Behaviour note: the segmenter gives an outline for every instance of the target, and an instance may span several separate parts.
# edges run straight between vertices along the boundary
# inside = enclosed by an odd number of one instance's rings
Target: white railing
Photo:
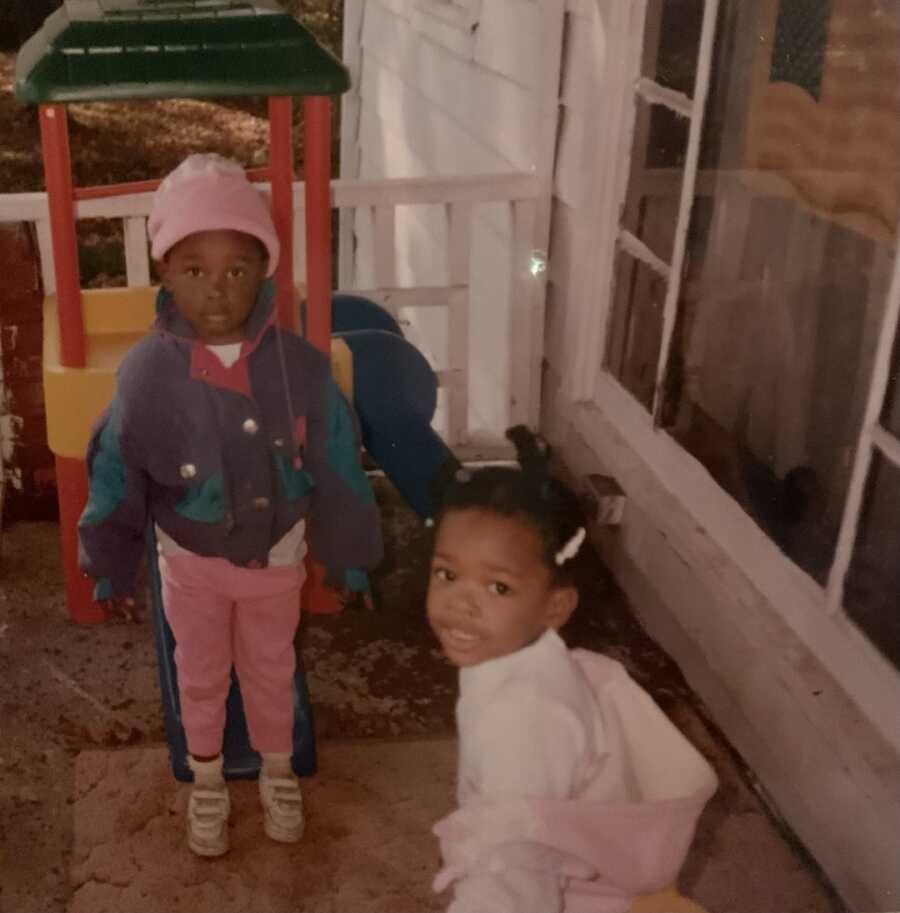
[[[445,308],[448,317],[447,362],[435,367],[440,386],[447,390],[446,431],[447,444],[465,455],[491,455],[487,449],[467,447],[470,385],[469,336],[471,242],[473,206],[484,203],[507,203],[511,210],[514,275],[510,284],[512,300],[509,344],[513,353],[508,395],[513,419],[537,424],[539,391],[536,384],[542,352],[542,285],[522,293],[521,270],[533,250],[536,204],[542,186],[536,177],[522,173],[468,176],[332,182],[332,206],[342,212],[369,209],[374,232],[374,269],[376,289],[346,289],[378,301],[410,331],[415,344],[415,328],[401,318],[401,310],[420,308]],[[414,205],[443,206],[447,222],[446,285],[398,287],[398,253],[395,237],[396,207]],[[127,286],[149,286],[151,279],[146,225],[153,193],[135,193],[76,202],[76,219],[100,218],[122,220]],[[45,292],[56,289],[46,193],[0,194],[0,222],[30,222],[35,225]],[[294,273],[299,282],[305,275],[304,184],[294,184]]]

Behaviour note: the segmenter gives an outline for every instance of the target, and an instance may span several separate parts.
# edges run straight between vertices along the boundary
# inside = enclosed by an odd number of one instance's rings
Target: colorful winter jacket
[[[87,453],[91,495],[79,523],[81,568],[98,581],[97,598],[132,595],[150,520],[182,547],[200,555],[222,557],[241,567],[266,567],[270,548],[301,519],[306,519],[309,550],[337,582],[356,590],[366,588],[365,568],[372,568],[381,559],[382,547],[376,504],[359,460],[360,445],[352,412],[332,379],[329,359],[302,339],[273,325],[274,287],[266,281],[248,320],[239,360],[228,369],[193,333],[164,289],[157,295],[157,320],[150,333],[130,350],[119,368],[114,401],[95,427]]]

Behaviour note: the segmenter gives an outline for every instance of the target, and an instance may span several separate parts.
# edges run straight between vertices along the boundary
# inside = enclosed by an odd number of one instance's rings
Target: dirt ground
[[[185,99],[107,103],[72,104],[67,106],[73,175],[76,185],[98,185],[162,177],[191,152],[206,151],[229,155],[246,166],[260,166],[267,161],[267,119],[264,99],[238,97],[213,101]],[[43,179],[36,107],[22,105],[13,95],[15,54],[0,52],[0,192],[42,191]],[[298,134],[295,148],[297,167],[302,170],[302,148]]]
[[[1,913],[48,913],[70,908],[77,885],[72,879],[76,760],[81,753],[156,749],[165,746],[153,635],[149,624],[85,627],[72,624],[66,616],[58,551],[58,526],[48,523],[18,523],[3,531],[0,546],[0,907]],[[386,481],[375,481],[387,540],[387,559],[373,577],[377,610],[351,609],[338,616],[305,616],[297,640],[306,667],[318,743],[352,739],[399,741],[452,735],[456,687],[454,670],[444,661],[426,624],[423,607],[428,565],[428,532]],[[600,650],[620,660],[709,758],[722,783],[704,815],[694,853],[684,872],[684,889],[703,895],[714,910],[777,909],[783,913],[837,913],[842,907],[804,852],[766,809],[751,775],[717,732],[671,660],[645,634],[597,556],[588,557],[580,609],[563,632],[568,644]],[[777,875],[761,877],[767,857],[758,840],[778,852]],[[766,891],[766,906],[746,907],[749,890]],[[710,883],[709,858],[717,857],[718,875]],[[752,865],[746,861],[751,850],[762,856]]]

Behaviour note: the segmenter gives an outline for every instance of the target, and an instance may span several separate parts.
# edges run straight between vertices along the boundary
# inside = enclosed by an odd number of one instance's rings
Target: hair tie
[[[586,531],[584,527],[579,527],[572,536],[555,555],[555,562],[557,566],[561,566],[568,560],[574,558],[577,554],[586,536]]]

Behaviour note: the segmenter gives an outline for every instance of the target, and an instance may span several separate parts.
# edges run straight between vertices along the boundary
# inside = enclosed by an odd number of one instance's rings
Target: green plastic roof
[[[192,98],[241,95],[337,95],[349,89],[349,75],[345,67],[317,43],[312,34],[271,0],[69,0],[20,49],[16,70],[16,95],[23,101],[37,103],[188,97]]]

